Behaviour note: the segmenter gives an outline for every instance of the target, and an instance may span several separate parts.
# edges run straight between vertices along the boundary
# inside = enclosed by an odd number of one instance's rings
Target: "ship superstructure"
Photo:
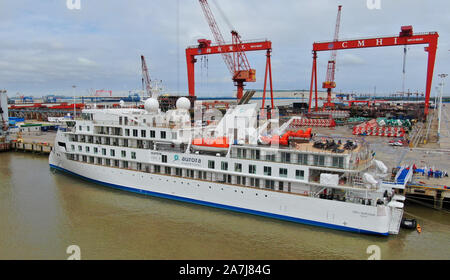
[[[176,109],[161,113],[157,99],[146,99],[144,109],[125,108],[115,109],[84,109],[81,118],[71,127],[58,131],[49,161],[51,167],[103,185],[144,194],[302,223],[356,232],[386,235],[398,233],[403,213],[403,196],[396,194],[396,189],[402,189],[411,172],[404,168],[393,182],[384,181],[388,168],[381,162],[376,160],[367,142],[341,138],[329,138],[313,135],[310,129],[292,130],[293,119],[281,124],[273,112],[259,112],[254,104],[238,105],[229,109],[223,117],[217,112],[203,112],[202,107],[196,105],[193,121],[189,112],[190,102],[185,98],[179,98]]]

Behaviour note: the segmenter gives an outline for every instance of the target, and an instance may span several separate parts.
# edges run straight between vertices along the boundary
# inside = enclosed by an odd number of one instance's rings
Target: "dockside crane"
[[[142,55],[141,54],[141,59],[142,77],[142,86],[144,91],[144,88],[148,98],[151,98],[152,96],[152,92],[151,81],[149,75],[147,66],[145,61],[145,57]]]
[[[337,50],[332,50],[331,53],[329,61],[328,61],[326,78],[325,82],[323,82],[322,88],[327,89],[327,102],[322,106],[325,108],[330,107],[334,107],[334,103],[331,102],[332,94],[332,89],[336,87],[335,78],[336,64]],[[339,38],[339,34],[341,14],[342,5],[338,5],[338,10],[335,28],[335,32],[333,42],[337,42]]]
[[[224,61],[232,76],[234,83],[237,88],[237,99],[239,100],[243,97],[244,82],[255,82],[256,80],[255,74],[256,70],[251,68],[245,53],[241,48],[235,48],[232,54],[225,52],[221,53]],[[222,34],[213,15],[208,3],[207,0],[199,0],[199,2],[217,45],[224,47],[226,45]],[[243,44],[240,36],[236,30],[231,30],[232,38],[232,44],[234,45]]]
[[[429,111],[429,102],[435,63],[439,34],[436,32],[431,32],[413,33],[413,26],[402,26],[399,34],[395,36],[391,36],[364,38],[326,42],[313,42],[313,61],[311,81],[308,112],[311,112],[313,95],[315,95],[315,111],[318,110],[318,101],[317,76],[317,52],[322,51],[328,51],[379,47],[394,46],[399,46],[423,44],[427,45],[424,49],[428,56],[425,93],[424,119],[427,118]]]

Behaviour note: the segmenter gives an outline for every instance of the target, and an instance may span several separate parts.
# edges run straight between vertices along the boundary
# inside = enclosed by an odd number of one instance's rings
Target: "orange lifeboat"
[[[285,146],[289,145],[288,144],[289,137],[293,137],[310,138],[311,136],[312,128],[308,128],[308,129],[304,131],[302,130],[301,129],[295,132],[293,131],[288,131],[281,136],[277,135],[273,135],[272,137],[266,136],[262,136],[260,137],[260,141],[264,144],[277,144]]]
[[[308,129],[304,131],[302,130],[301,129],[296,132],[295,133],[294,137],[309,138],[311,137],[312,128],[308,128]]]
[[[225,137],[209,138],[197,138],[192,140],[192,147],[198,150],[211,151],[227,151],[229,147],[229,144],[228,137],[224,136]]]
[[[287,146],[288,144],[289,137],[296,135],[294,134],[296,133],[292,131],[288,131],[281,137],[280,138],[280,145]]]
[[[297,131],[296,132],[295,134],[298,138],[301,134],[302,136],[305,132],[301,129]]]

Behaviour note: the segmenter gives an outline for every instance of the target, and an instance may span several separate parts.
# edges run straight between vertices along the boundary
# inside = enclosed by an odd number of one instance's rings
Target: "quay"
[[[12,150],[17,151],[29,152],[41,154],[49,154],[51,151],[53,147],[53,143],[41,143],[25,142],[21,142],[13,141],[10,146]]]
[[[450,186],[438,185],[437,186],[425,185],[414,183],[410,183],[406,185],[405,190],[406,198],[411,201],[429,206],[437,210],[441,210],[446,208],[449,209],[450,197]]]

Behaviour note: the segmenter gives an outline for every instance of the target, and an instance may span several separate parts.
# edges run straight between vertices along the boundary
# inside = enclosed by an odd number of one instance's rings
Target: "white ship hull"
[[[66,159],[65,154],[56,150],[49,155],[49,163],[51,167],[103,185],[128,191],[208,206],[301,223],[354,232],[382,235],[388,235],[392,226],[392,218],[394,209],[385,205],[371,206],[332,200],[323,199],[256,188],[251,188],[168,175],[164,175],[91,164]]]

